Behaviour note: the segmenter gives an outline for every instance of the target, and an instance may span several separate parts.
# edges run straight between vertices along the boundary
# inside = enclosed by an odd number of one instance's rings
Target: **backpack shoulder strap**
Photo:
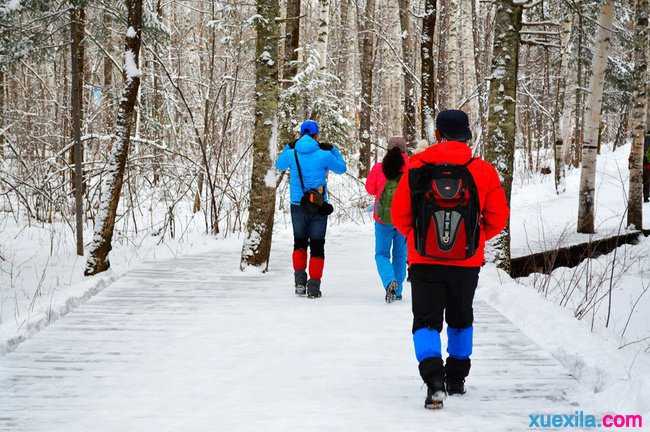
[[[298,155],[296,150],[294,148],[294,156],[296,163],[296,165],[300,181],[303,192],[304,194],[305,190],[304,180],[303,177],[302,172],[299,161]]]

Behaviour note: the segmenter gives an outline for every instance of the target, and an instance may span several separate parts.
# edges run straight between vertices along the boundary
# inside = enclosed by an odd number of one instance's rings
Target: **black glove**
[[[319,146],[321,150],[329,151],[333,150],[334,146],[332,144],[326,143],[319,143]]]

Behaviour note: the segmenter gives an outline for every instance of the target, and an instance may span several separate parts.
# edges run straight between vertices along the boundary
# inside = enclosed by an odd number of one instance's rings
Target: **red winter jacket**
[[[375,200],[373,214],[374,220],[380,223],[384,223],[380,219],[377,213],[377,208],[378,210],[380,200],[387,182],[387,179],[383,171],[383,166],[382,162],[377,162],[371,169],[366,179],[365,188],[367,192],[375,197]],[[402,153],[404,160],[404,167],[408,162],[408,156],[406,153]]]
[[[444,163],[453,164],[465,164],[472,157],[471,150],[464,142],[446,141],[427,148],[426,150],[411,157],[394,195],[391,213],[393,224],[401,233],[407,237],[408,245],[408,260],[410,264],[432,264],[465,267],[478,267],[484,265],[484,250],[485,242],[500,233],[506,225],[509,215],[509,210],[504,191],[502,187],[496,170],[490,163],[478,158],[467,166],[476,184],[481,212],[479,245],[475,255],[467,259],[459,260],[437,260],[421,256],[416,250],[414,244],[413,221],[408,171],[412,168],[418,168],[424,165]]]
[[[381,197],[383,193],[387,180],[383,172],[382,163],[378,161],[371,169],[366,179],[365,188],[367,192],[375,197],[375,200],[373,214],[374,220],[381,223],[377,211]]]

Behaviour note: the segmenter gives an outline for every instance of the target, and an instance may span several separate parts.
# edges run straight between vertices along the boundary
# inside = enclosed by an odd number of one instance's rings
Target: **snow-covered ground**
[[[587,323],[575,321],[568,309],[558,308],[489,265],[481,272],[476,309],[476,347],[467,396],[450,398],[442,413],[422,409],[423,393],[411,344],[410,292],[402,303],[385,305],[373,262],[371,225],[345,225],[331,228],[323,298],[317,301],[293,296],[290,265],[291,233],[280,228],[269,274],[237,271],[239,243],[235,241],[216,242],[204,252],[170,260],[144,262],[58,322],[18,346],[16,350],[0,358],[0,385],[7,390],[0,395],[0,430],[25,431],[203,430],[425,430],[435,424],[440,430],[477,431],[527,430],[531,414],[572,414],[579,411],[601,417],[606,413],[650,415],[648,353],[620,349],[607,333],[590,334]]]
[[[228,247],[232,244],[241,247],[241,241],[236,234],[224,233],[216,237],[207,235],[204,212],[192,214],[193,200],[182,201],[175,206],[173,229],[174,238],[166,214],[170,202],[163,191],[141,191],[137,208],[127,213],[124,208],[126,199],[122,200],[113,242],[113,249],[109,255],[111,269],[90,279],[83,276],[86,259],[76,255],[74,232],[65,222],[46,223],[28,219],[24,213],[16,218],[10,211],[16,207],[6,202],[6,197],[0,198],[0,355],[12,349],[15,345],[70,311],[77,305],[88,299],[129,270],[147,260],[159,260],[202,251],[216,246]],[[371,201],[360,182],[348,175],[332,177],[330,192],[336,211],[330,218],[330,225],[345,223],[363,224],[372,220],[366,209]],[[290,222],[287,181],[280,186],[276,224],[279,230],[286,229]],[[93,235],[92,221],[86,221],[84,236],[87,247]],[[222,225],[226,225],[229,220],[222,220]]]
[[[512,256],[522,256],[567,245],[590,241],[590,236],[576,233],[580,169],[571,169],[567,172],[566,185],[566,192],[558,196],[555,191],[553,175],[527,175],[520,169],[515,175],[512,194],[511,217]],[[595,225],[596,233],[591,239],[606,237],[625,232],[628,182],[628,159],[630,148],[629,144],[612,151],[606,145],[597,160]],[[650,226],[650,205],[645,205],[644,210],[644,227]]]
[[[650,238],[642,238],[639,245],[623,245],[610,254],[586,261],[574,268],[558,268],[549,275],[534,274],[514,281],[500,273],[500,283],[489,284],[479,296],[497,308],[556,358],[587,387],[584,399],[601,406],[609,405],[611,410],[634,410],[645,413],[646,419],[650,414],[650,293]],[[487,266],[486,273],[495,273],[494,269]]]
[[[127,225],[119,224],[110,257],[111,269],[93,278],[84,278],[85,259],[77,256],[72,232],[68,226],[62,223],[46,224],[33,221],[28,225],[22,219],[19,224],[9,215],[0,216],[0,313],[0,355],[24,339],[71,310],[77,305],[95,294],[134,266],[146,260],[157,260],[181,255],[190,251],[197,252],[210,247],[217,241],[223,241],[205,235],[204,222],[201,214],[193,215],[188,211],[186,217],[176,216],[176,236],[172,239],[167,231],[163,242],[159,235],[154,235],[162,226],[160,220],[146,226],[147,217],[141,219],[138,233]],[[84,235],[86,239],[92,238],[92,226],[88,222]]]
[[[132,217],[123,218],[118,224],[110,258],[112,265],[111,271],[90,279],[83,278],[84,260],[76,256],[73,231],[63,222],[51,224],[35,222],[28,223],[24,218],[17,221],[8,213],[0,213],[0,321],[0,353],[4,352],[16,342],[31,334],[95,293],[129,269],[147,259],[160,259],[197,251],[222,241],[205,235],[205,224],[202,213],[191,214],[191,203],[182,202],[178,205],[175,217],[175,239],[170,238],[168,229],[162,239],[156,235],[164,224],[164,210],[155,200],[156,194],[152,194],[145,211],[135,211]],[[579,170],[571,170],[567,177],[567,191],[559,196],[555,194],[552,176],[528,175],[521,168],[516,174],[512,201],[512,252],[514,257],[567,244],[587,241],[589,236],[575,233]],[[597,221],[598,236],[610,236],[624,227],[625,192],[627,185],[627,157],[630,146],[624,146],[614,152],[605,149],[598,162]],[[343,223],[365,224],[371,221],[368,210],[372,201],[357,180],[347,175],[330,177],[330,191],[336,211],[329,221],[331,225]],[[279,190],[279,209],[277,223],[283,230],[289,223],[286,181]],[[86,224],[85,239],[92,238],[91,221]]]
[[[293,296],[290,265],[291,235],[288,230],[279,230],[270,273],[262,275],[255,272],[240,273],[237,269],[239,246],[232,242],[220,243],[208,252],[165,261],[144,263],[65,317],[0,359],[0,386],[7,390],[0,394],[0,429],[35,432],[52,430],[83,431],[136,430],[140,431],[277,430],[323,431],[327,430],[420,431],[429,429],[463,431],[520,431],[528,428],[530,413],[571,413],[579,409],[598,416],[613,408],[610,403],[594,404],[580,400],[589,390],[567,372],[554,357],[483,301],[476,302],[476,347],[467,395],[449,399],[442,413],[423,409],[424,388],[419,378],[411,340],[410,292],[403,302],[387,305],[374,269],[371,225],[332,227],[328,247],[323,299],[313,300]],[[494,269],[488,269],[481,278],[480,289],[490,291],[497,281]]]
[[[370,217],[366,212],[369,201],[359,184],[348,177],[332,178],[331,190],[337,209],[331,224],[328,242],[327,296],[320,305],[296,302],[284,285],[288,278],[288,252],[291,240],[285,200],[280,200],[270,274],[246,274],[242,280],[236,265],[242,242],[235,234],[226,239],[206,236],[202,214],[191,216],[189,203],[176,217],[176,238],[156,235],[162,223],[149,213],[138,219],[138,234],[124,219],[116,233],[110,271],[95,278],[83,279],[84,260],[75,257],[72,231],[63,224],[18,223],[9,216],[0,217],[0,340],[0,353],[17,349],[0,360],[0,374],[20,367],[23,350],[44,354],[57,351],[46,347],[48,335],[66,328],[66,320],[93,320],[93,295],[100,303],[143,274],[168,273],[171,257],[197,257],[202,264],[197,300],[201,300],[201,290],[216,290],[219,304],[212,317],[193,323],[193,328],[167,328],[164,332],[199,332],[205,342],[213,335],[222,345],[209,355],[227,359],[207,379],[222,383],[215,391],[231,394],[236,383],[236,401],[266,404],[267,421],[275,410],[284,410],[285,426],[302,417],[293,417],[292,404],[308,402],[312,429],[351,426],[354,418],[360,428],[380,425],[356,414],[360,405],[368,416],[380,404],[396,407],[416,417],[408,426],[417,429],[431,418],[411,409],[420,405],[421,393],[410,350],[408,301],[385,310],[373,267]],[[641,413],[650,420],[650,319],[650,297],[644,293],[649,284],[650,240],[645,240],[638,246],[622,246],[617,252],[586,263],[575,269],[558,269],[549,276],[534,275],[515,282],[489,265],[483,270],[478,297],[512,321],[512,331],[521,331],[540,346],[525,346],[560,364],[577,379],[561,401],[572,402],[562,412],[592,409],[594,413],[613,412]],[[517,176],[513,190],[512,241],[514,256],[588,240],[588,236],[573,233],[577,211],[578,169],[567,175],[567,193],[556,196],[552,176]],[[599,158],[596,222],[599,236],[615,235],[624,225],[628,146],[613,152],[606,150]],[[181,386],[186,381],[206,379],[182,364],[198,346],[178,335],[168,341],[165,335],[153,345],[169,357],[148,376]],[[272,373],[279,373],[286,362],[300,369],[300,382],[313,383],[295,394],[276,380],[269,383],[282,387],[279,396],[267,398],[267,388],[248,387],[250,376],[266,372],[251,359],[259,355],[272,363]],[[492,370],[483,365],[470,388],[477,397],[453,403],[440,420],[458,430],[507,430],[486,427],[487,412],[482,412],[483,420],[463,423],[453,417],[463,414],[461,407],[488,401]],[[261,320],[262,335],[282,344],[258,345],[247,338],[256,328],[248,327],[249,335],[236,332],[239,319]],[[164,308],[185,324],[181,311],[202,309],[195,301],[179,302]],[[151,325],[140,312],[149,310],[150,304],[129,305],[134,326]],[[253,416],[253,410],[237,412],[237,406],[220,407],[236,415],[223,423],[241,427],[243,417]],[[326,364],[331,375],[343,368],[340,379],[352,383],[346,386],[320,380]],[[16,345],[78,306],[79,310],[22,345]],[[325,348],[339,345],[355,352],[352,364],[338,364],[344,352]],[[332,404],[327,423],[314,420],[322,403]],[[42,384],[37,387],[45,399],[66,393]],[[499,423],[516,429],[511,404]],[[161,383],[139,381],[139,397],[147,396],[146,386],[160,390]],[[120,394],[114,384],[105,388],[105,397],[114,398]],[[267,320],[265,306],[248,307],[255,302],[268,303],[274,318]],[[381,369],[372,369],[377,355],[383,355]],[[137,351],[138,341],[129,341],[124,349]],[[180,404],[174,414],[182,420],[184,407]],[[358,365],[372,365],[357,377]],[[538,412],[548,412],[552,407],[539,404]],[[143,362],[129,376],[147,369]],[[491,316],[487,305],[476,313]],[[310,339],[310,328],[317,332],[319,340]],[[297,394],[309,396],[307,402],[295,399]],[[297,312],[301,320],[283,319]],[[367,377],[367,371],[390,378]],[[230,318],[224,321],[215,319],[225,312]],[[137,284],[127,287],[139,296]],[[265,423],[262,416],[250,429]],[[378,397],[367,403],[368,393]],[[160,408],[169,400],[156,400]],[[212,419],[207,411],[198,417]],[[218,339],[226,332],[231,339]],[[149,291],[153,304],[156,292]],[[90,224],[85,237],[91,236]]]

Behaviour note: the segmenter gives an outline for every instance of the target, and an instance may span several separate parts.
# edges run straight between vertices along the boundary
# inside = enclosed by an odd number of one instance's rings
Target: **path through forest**
[[[467,396],[450,398],[444,411],[433,412],[422,409],[424,393],[411,345],[409,289],[404,303],[386,305],[374,271],[371,227],[332,227],[326,251],[328,258],[323,299],[313,300],[293,297],[289,266],[290,236],[284,230],[278,235],[270,273],[263,275],[237,272],[238,249],[225,250],[217,244],[212,253],[147,264],[121,278],[85,304],[0,359],[0,430],[23,431],[99,431],[320,430],[420,431],[435,425],[437,430],[472,431],[526,430],[531,412],[571,413],[577,409],[572,395],[579,385],[552,357],[485,302],[476,303],[476,347]]]

